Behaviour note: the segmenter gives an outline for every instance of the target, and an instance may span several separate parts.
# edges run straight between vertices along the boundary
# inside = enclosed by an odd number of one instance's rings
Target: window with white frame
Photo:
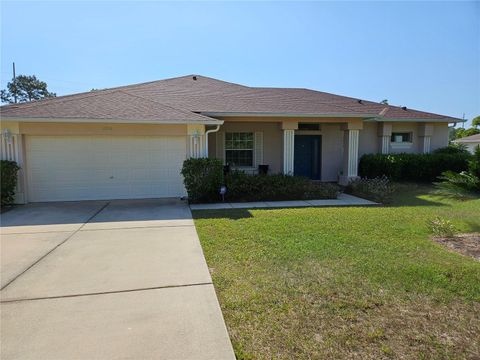
[[[226,164],[236,167],[253,167],[254,147],[254,134],[251,132],[226,132],[225,135],[225,156]]]
[[[391,136],[391,142],[394,143],[411,143],[412,141],[412,133],[410,132],[393,132]]]

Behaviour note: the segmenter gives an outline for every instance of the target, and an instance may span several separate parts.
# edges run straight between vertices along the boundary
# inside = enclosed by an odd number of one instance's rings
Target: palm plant
[[[468,164],[468,171],[464,171],[457,173],[450,171],[444,172],[439,178],[440,182],[436,182],[435,185],[437,189],[436,193],[442,196],[463,199],[480,198],[480,148],[478,145],[472,158]]]

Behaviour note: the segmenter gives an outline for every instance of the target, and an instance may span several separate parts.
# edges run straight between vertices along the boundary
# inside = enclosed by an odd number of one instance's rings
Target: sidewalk
[[[202,204],[191,204],[190,206],[191,210],[205,210],[228,209],[257,208],[270,208],[293,207],[308,207],[317,206],[322,207],[353,206],[368,206],[379,205],[381,204],[347,194],[341,193],[337,199],[309,200],[287,201],[250,202],[236,203],[224,203]]]

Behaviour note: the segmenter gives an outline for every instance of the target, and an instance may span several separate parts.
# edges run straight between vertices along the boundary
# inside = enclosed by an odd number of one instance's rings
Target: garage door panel
[[[181,167],[186,155],[186,139],[180,136],[148,137],[78,136],[60,137],[32,136],[27,138],[26,147],[27,152],[29,201],[56,201],[161,197],[176,197],[185,195],[185,191],[180,173]]]

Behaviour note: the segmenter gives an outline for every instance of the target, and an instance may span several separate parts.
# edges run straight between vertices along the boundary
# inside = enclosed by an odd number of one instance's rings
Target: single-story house
[[[469,152],[473,154],[476,148],[480,146],[480,134],[477,134],[469,136],[463,138],[457,139],[451,142],[464,145]]]
[[[262,165],[268,165],[269,172],[302,175],[321,181],[346,183],[357,175],[359,157],[367,153],[427,153],[448,144],[448,124],[463,121],[456,118],[301,88],[270,88],[245,86],[196,75],[181,77],[41,100],[28,103],[6,105],[0,108],[2,135],[2,159],[16,160],[21,167],[16,200],[21,203],[30,202],[138,198],[177,197],[186,195],[180,171],[184,158],[206,156],[219,158],[232,167],[254,173]]]

